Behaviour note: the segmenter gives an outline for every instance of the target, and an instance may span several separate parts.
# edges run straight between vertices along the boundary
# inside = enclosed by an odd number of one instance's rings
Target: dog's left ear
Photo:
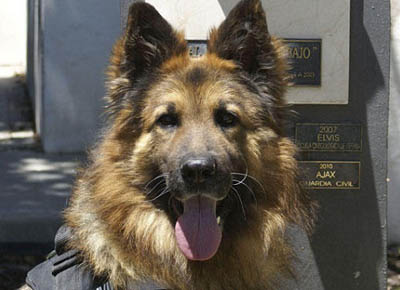
[[[226,18],[218,28],[211,31],[208,45],[208,53],[212,53],[221,58],[233,61],[238,66],[239,70],[246,72],[253,81],[257,83],[266,110],[270,112],[271,119],[277,124],[277,130],[282,127],[285,113],[285,101],[284,96],[288,83],[288,68],[286,60],[286,52],[285,48],[280,41],[269,34],[265,13],[262,7],[260,0],[241,0],[231,11]]]
[[[259,0],[242,0],[233,8],[226,18],[218,28],[211,31],[209,39],[208,51],[215,54],[224,59],[232,60],[244,70],[250,74],[255,74],[261,69],[265,69],[270,66],[274,59],[274,48],[268,30],[265,13]]]

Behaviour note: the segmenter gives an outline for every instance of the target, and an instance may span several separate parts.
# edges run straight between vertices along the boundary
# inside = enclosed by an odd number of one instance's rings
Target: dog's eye
[[[159,117],[156,122],[157,124],[163,127],[174,127],[178,125],[178,118],[176,114],[166,113],[168,114],[164,114]]]
[[[215,114],[215,120],[218,125],[222,127],[232,127],[236,125],[237,124],[239,120],[237,116],[233,113],[225,110],[217,110]]]

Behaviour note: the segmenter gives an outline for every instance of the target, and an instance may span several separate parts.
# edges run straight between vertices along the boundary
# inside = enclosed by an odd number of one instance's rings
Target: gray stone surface
[[[34,67],[29,67],[29,71],[35,73],[34,80],[35,107],[37,130],[40,135],[45,152],[75,152],[85,150],[93,141],[100,123],[100,115],[102,111],[102,98],[105,93],[104,87],[105,71],[112,46],[120,32],[120,7],[118,1],[104,1],[90,0],[86,1],[74,0],[68,1],[42,0],[38,9],[39,27],[34,38],[30,38],[30,46],[38,45]],[[29,86],[32,91],[32,75],[28,79]],[[29,23],[36,23],[31,19]],[[31,5],[31,10],[36,6]]]
[[[71,185],[75,175],[75,169],[82,155],[63,155],[47,154],[31,151],[4,151],[0,153],[0,243],[25,243],[29,244],[36,243],[51,243],[54,239],[54,235],[58,227],[61,223],[61,211],[65,208],[71,189]]]
[[[310,242],[309,238],[303,229],[295,225],[291,225],[286,231],[286,238],[292,246],[295,258],[293,260],[292,266],[294,270],[293,277],[281,277],[278,289],[281,290],[324,290],[319,271]]]
[[[360,190],[314,190],[314,196],[320,202],[319,219],[315,233],[312,239],[312,245],[325,289],[333,290],[342,289],[363,289],[367,290],[386,289],[386,247],[387,221],[386,217],[387,195],[387,149],[390,49],[390,4],[388,0],[383,1],[366,0],[362,1],[351,1],[351,31],[350,52],[351,58],[349,90],[349,104],[345,106],[296,106],[292,108],[300,114],[294,121],[300,123],[351,123],[363,125],[362,153],[321,153],[313,152],[303,154],[302,159],[310,160],[361,161],[360,177]]]
[[[34,149],[39,147],[38,141],[33,131],[33,123],[32,108],[28,96],[26,95],[25,86],[23,79],[16,77],[11,77],[9,78],[0,78],[0,151],[12,149]]]
[[[24,80],[18,77],[9,77],[7,78],[0,78],[0,131],[10,130],[14,131],[28,127],[31,128],[32,126],[32,111],[29,99],[26,95],[25,91],[25,87]]]
[[[388,163],[388,176],[389,180],[388,185],[388,243],[400,245],[400,161],[400,109],[399,111],[400,105],[400,2],[391,0],[391,5],[392,19],[391,58],[390,103],[389,126]]]

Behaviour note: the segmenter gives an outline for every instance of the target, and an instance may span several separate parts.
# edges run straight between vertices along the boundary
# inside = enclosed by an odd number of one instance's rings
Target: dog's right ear
[[[154,7],[149,4],[142,2],[136,2],[130,6],[125,32],[123,37],[115,45],[111,59],[111,66],[109,73],[111,79],[121,76],[126,73],[131,83],[133,83],[145,73],[158,68],[165,61],[173,57],[187,53],[187,45],[182,34],[177,33],[171,26],[157,11]]]

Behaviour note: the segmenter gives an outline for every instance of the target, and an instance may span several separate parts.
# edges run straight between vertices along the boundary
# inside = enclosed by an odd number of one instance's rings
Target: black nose
[[[195,158],[187,160],[182,166],[181,169],[181,173],[183,178],[186,183],[199,184],[204,182],[211,177],[215,176],[216,170],[216,161],[212,158]]]

